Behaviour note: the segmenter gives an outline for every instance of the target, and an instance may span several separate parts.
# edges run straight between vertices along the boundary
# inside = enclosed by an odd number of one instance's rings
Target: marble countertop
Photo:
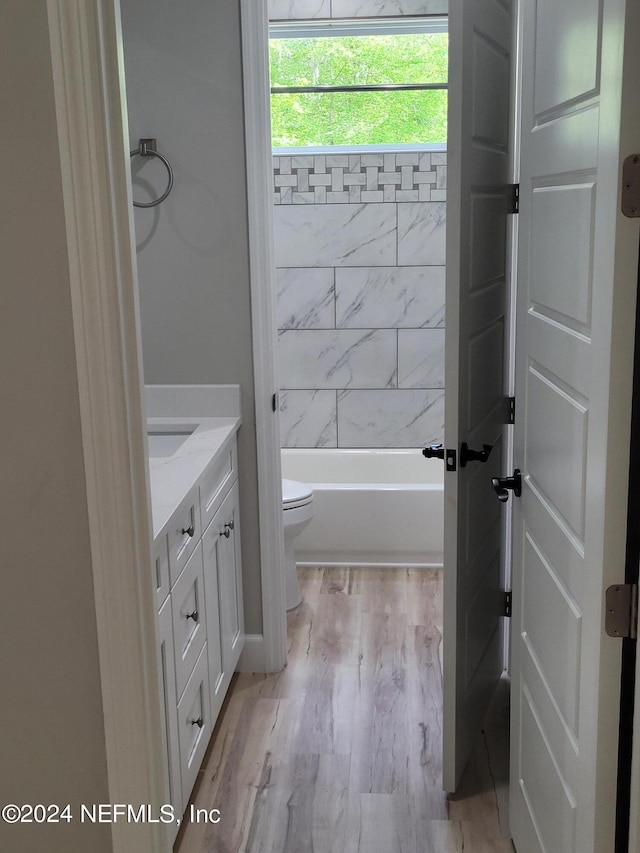
[[[231,443],[241,424],[239,405],[239,387],[233,386],[147,386],[147,411],[155,416],[161,412],[168,416],[147,418],[151,503],[154,539],[162,533],[181,502],[202,476]],[[186,416],[176,416],[179,411]]]

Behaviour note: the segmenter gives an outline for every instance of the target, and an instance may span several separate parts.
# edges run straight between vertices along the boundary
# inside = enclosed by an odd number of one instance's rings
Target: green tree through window
[[[444,32],[427,32],[372,35],[352,35],[286,38],[270,38],[271,84],[273,88],[435,84],[445,88],[394,91],[320,91],[271,94],[273,147],[302,147],[446,143],[447,123],[447,90],[448,35]]]

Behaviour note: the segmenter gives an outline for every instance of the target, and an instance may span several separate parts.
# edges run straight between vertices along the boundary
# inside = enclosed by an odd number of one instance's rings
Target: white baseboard
[[[265,646],[263,634],[247,634],[245,637],[245,643],[237,667],[237,672],[254,672],[265,673],[269,671],[265,663]]]

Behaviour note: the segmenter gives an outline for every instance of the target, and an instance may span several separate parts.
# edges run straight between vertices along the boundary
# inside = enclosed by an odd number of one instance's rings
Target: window
[[[448,40],[446,18],[392,21],[300,23],[273,25],[270,32],[272,139],[275,148],[310,148],[380,146],[442,147],[446,144]]]

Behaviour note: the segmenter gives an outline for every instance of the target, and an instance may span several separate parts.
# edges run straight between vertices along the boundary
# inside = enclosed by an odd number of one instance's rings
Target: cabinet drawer
[[[206,529],[222,502],[230,486],[237,478],[237,443],[235,439],[233,443],[227,448],[212,468],[202,479],[200,486],[200,499],[202,530]]]
[[[207,663],[207,652],[205,643],[178,707],[178,720],[182,793],[183,804],[187,804],[192,789],[212,732],[212,725],[209,706],[209,685]]]
[[[179,699],[184,690],[190,675],[206,640],[206,632],[204,582],[201,544],[199,543],[171,593],[177,695]]]
[[[167,537],[169,556],[169,564],[171,587],[175,584],[201,536],[201,530],[198,489],[196,486],[187,496],[173,516]]]
[[[154,565],[153,563],[154,581],[156,592],[156,597],[158,610],[160,610],[168,595],[170,590],[168,550],[167,543],[167,537],[164,533],[154,541],[153,553]]]

